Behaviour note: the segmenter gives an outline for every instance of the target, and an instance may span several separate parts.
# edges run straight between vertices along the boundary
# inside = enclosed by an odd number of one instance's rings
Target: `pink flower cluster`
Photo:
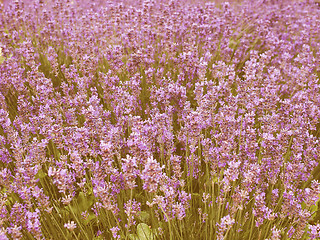
[[[160,228],[182,239],[192,236],[199,239],[260,239],[286,237],[291,239],[316,238],[320,237],[318,205],[320,190],[319,160],[320,152],[320,8],[316,1],[260,1],[246,0],[239,3],[215,3],[211,1],[155,0],[136,1],[36,0],[26,4],[21,0],[16,0],[0,6],[0,239],[49,238],[56,236],[60,239],[79,235],[81,239],[92,239],[98,235],[111,239],[127,238],[138,223],[144,222],[156,229]],[[184,233],[178,229],[188,226]]]

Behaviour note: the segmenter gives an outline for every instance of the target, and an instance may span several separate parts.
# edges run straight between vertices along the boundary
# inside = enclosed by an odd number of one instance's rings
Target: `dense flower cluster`
[[[318,203],[320,191],[319,158],[320,152],[320,6],[314,1],[285,1],[248,0],[232,2],[213,1],[155,0],[92,1],[86,0],[17,0],[0,5],[0,239],[136,239],[143,234],[151,239],[317,239],[320,235]]]

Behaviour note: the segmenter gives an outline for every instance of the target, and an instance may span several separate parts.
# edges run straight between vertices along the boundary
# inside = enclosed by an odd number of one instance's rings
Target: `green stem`
[[[160,204],[159,206],[160,208],[166,217],[168,221],[169,228],[169,232],[170,240],[172,240],[173,239],[172,232],[171,222],[168,216]]]
[[[49,214],[51,218],[52,220],[53,218],[53,222],[54,221],[56,226],[58,227],[65,239],[67,239],[65,235],[63,230],[62,230],[60,226],[56,220],[53,215]]]
[[[79,240],[77,239],[79,239],[73,230],[72,233],[75,237],[75,239]]]
[[[250,230],[249,240],[251,239],[253,233],[254,223],[254,216],[252,213],[252,218]]]
[[[88,236],[86,232],[83,228],[79,220],[70,206],[68,204],[68,207],[70,210],[77,223],[79,226],[79,227],[84,234],[86,238],[86,239],[90,240],[90,238]]]

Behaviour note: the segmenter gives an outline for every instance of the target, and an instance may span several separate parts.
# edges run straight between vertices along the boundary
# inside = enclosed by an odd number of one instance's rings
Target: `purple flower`
[[[318,225],[309,225],[309,227],[310,231],[309,231],[311,239],[316,239],[320,238],[320,224],[316,224]]]
[[[138,213],[140,210],[141,203],[140,203],[135,200],[129,200],[124,205],[125,212],[128,218],[128,222],[126,226],[128,229],[133,225],[135,225],[134,216],[135,218],[138,214]]]
[[[128,154],[127,157],[122,159],[122,165],[123,175],[126,187],[129,189],[132,189],[136,187],[137,186],[135,182],[135,180],[139,173],[136,157],[130,157]]]
[[[144,180],[143,185],[143,189],[144,189],[150,192],[156,192],[160,183],[160,182],[164,175],[163,176],[162,170],[164,167],[163,165],[162,168],[155,158],[154,160],[153,156],[149,157],[148,158],[144,169],[140,175],[141,179]]]
[[[64,224],[64,227],[68,229],[69,231],[73,231],[77,226],[75,222],[73,221],[69,221],[69,222]]]
[[[7,235],[6,237],[6,233],[7,231],[3,228],[1,228],[0,231],[0,240],[8,240]]]
[[[110,230],[112,233],[113,238],[116,239],[120,239],[121,236],[117,233],[121,230],[120,229],[117,225],[116,227],[112,227]]]
[[[39,209],[36,209],[35,212],[31,212],[27,211],[26,216],[27,220],[26,221],[26,227],[28,231],[38,239],[40,239],[42,235],[41,229],[40,218],[39,213],[40,213]]]

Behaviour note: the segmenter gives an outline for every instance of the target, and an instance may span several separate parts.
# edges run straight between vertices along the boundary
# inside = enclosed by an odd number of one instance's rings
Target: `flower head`
[[[73,221],[68,221],[68,223],[66,223],[65,222],[64,227],[71,231],[73,231],[77,226],[75,222]]]

